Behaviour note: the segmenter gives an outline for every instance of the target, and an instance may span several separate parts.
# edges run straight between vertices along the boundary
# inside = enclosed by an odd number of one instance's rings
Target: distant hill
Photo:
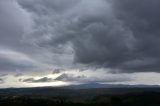
[[[89,84],[74,85],[59,87],[44,87],[24,88],[14,88],[0,89],[0,106],[36,106],[34,105],[43,106],[160,106],[160,87],[158,86],[137,85],[119,85],[105,84],[91,83],[87,83]]]
[[[64,96],[69,95],[73,96],[80,95],[87,95],[87,96],[107,94],[123,94],[131,92],[160,92],[160,87],[155,85],[156,86],[140,85],[121,85],[105,84],[91,83],[87,83],[89,84],[72,85],[68,86],[56,87],[42,87],[24,88],[14,88],[0,89],[0,95],[13,95],[17,94],[22,95],[39,95],[56,96]]]
[[[86,83],[86,84],[72,85],[64,87],[64,88],[77,89],[84,89],[99,88],[160,88],[160,86],[158,85],[131,85],[117,84],[107,84],[93,83]]]

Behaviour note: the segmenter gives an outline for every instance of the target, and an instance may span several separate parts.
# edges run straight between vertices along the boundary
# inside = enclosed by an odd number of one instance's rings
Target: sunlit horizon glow
[[[128,73],[117,74],[113,73],[106,73],[106,71],[102,71],[101,69],[101,73],[97,73],[97,71],[86,70],[86,71],[69,70],[64,72],[54,74],[52,73],[37,75],[32,75],[14,74],[15,75],[6,74],[5,76],[1,76],[4,80],[5,78],[5,84],[4,82],[0,84],[0,88],[8,88],[12,87],[16,88],[25,87],[56,87],[73,85],[86,84],[92,83],[109,84],[115,84],[134,85],[160,85],[160,73],[151,72],[147,72],[135,73],[130,74]],[[63,81],[57,81],[59,80],[55,79],[61,76],[65,77],[61,79]],[[40,80],[44,78],[48,79],[50,80]],[[24,81],[27,79],[31,79],[33,80]],[[62,76],[64,75],[68,75],[70,77]],[[99,75],[99,77],[96,76]],[[127,81],[126,79],[127,77]],[[152,77],[153,76],[155,77]]]

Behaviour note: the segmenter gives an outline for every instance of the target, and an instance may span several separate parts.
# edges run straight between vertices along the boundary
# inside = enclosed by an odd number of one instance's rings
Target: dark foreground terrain
[[[158,87],[123,87],[103,88],[105,87],[97,88],[83,88],[79,89],[75,88],[70,88],[64,87],[58,88],[48,87],[45,87],[41,88],[18,88],[0,89],[0,106],[160,106],[160,88]]]

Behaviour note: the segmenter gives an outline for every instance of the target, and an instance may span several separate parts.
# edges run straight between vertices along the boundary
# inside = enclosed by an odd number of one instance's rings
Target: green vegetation
[[[29,89],[10,89],[0,90],[0,106],[160,106],[160,92],[159,88],[124,88],[118,89],[120,88],[112,89],[84,89],[79,90],[63,89],[42,88],[32,88],[31,88]]]

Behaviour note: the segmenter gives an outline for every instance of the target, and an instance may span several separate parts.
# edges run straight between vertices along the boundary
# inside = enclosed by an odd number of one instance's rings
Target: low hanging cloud
[[[0,78],[0,84],[3,84],[4,82],[4,80]]]
[[[0,74],[0,77],[4,77],[8,75],[8,74],[3,73],[5,74]]]
[[[62,72],[63,71],[65,70],[63,69],[62,69],[56,68],[58,69],[54,69],[52,73],[53,74],[58,74]]]
[[[83,75],[79,76],[80,75],[76,76],[72,74],[68,74],[64,73],[62,74],[55,79],[55,80],[60,81],[76,81],[81,80],[86,78],[87,77]]]
[[[100,77],[94,76],[90,76],[80,75],[68,74],[64,73],[62,74],[55,79],[57,81],[61,81],[74,82],[89,83],[96,82],[100,83],[98,82],[102,83],[103,82],[107,83],[105,82],[109,83],[116,82],[120,82],[131,81],[132,79],[133,78],[127,77],[125,75],[125,77],[121,75],[118,75],[114,74],[116,75],[112,74],[114,75],[111,74],[104,77],[98,78]]]
[[[73,63],[88,65],[92,67],[101,67],[110,68],[119,72],[141,72],[152,71],[159,72],[160,67],[160,50],[158,46],[160,41],[158,36],[160,32],[159,32],[158,28],[160,27],[159,20],[160,16],[157,11],[160,7],[159,6],[160,2],[156,0],[133,0],[125,0],[121,1],[117,0],[92,0],[94,1],[86,0],[78,0],[80,1],[68,0],[67,2],[64,0],[59,1],[57,0],[52,1],[48,0],[44,2],[45,1],[39,0],[19,0],[19,4],[25,9],[33,15],[34,21],[34,27],[31,33],[26,34],[25,39],[32,39],[31,42],[35,42],[38,46],[50,49],[53,53],[62,54],[64,53],[74,55],[74,59],[67,62],[75,62]]]
[[[22,79],[24,80],[20,79],[20,81],[21,81],[29,83],[41,83],[50,82],[54,82],[54,79],[46,77],[42,77],[44,78],[34,79],[36,78],[32,78]]]
[[[13,76],[18,77],[20,77],[24,75],[22,73],[18,73]]]

